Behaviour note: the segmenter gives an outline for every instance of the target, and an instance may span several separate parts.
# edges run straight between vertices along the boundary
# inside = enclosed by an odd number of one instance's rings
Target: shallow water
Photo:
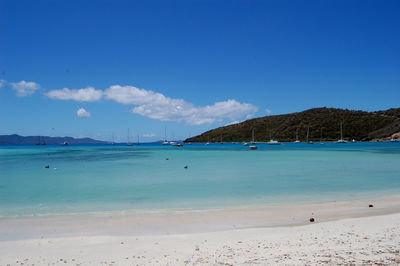
[[[298,144],[290,143],[277,146],[258,144],[259,149],[251,151],[241,144],[194,144],[177,147],[148,144],[137,146],[110,145],[32,146],[0,146],[0,216],[21,215],[131,210],[200,209],[244,205],[335,201],[400,194],[400,143],[354,143]],[[43,167],[50,164],[49,170]]]

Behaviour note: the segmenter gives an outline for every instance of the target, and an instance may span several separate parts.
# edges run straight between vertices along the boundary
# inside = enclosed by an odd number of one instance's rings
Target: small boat
[[[343,134],[342,125],[342,121],[340,124],[340,128],[341,136],[339,140],[338,139],[337,143],[347,143],[347,141],[343,139]]]
[[[166,132],[166,128],[165,126],[165,130],[164,134],[165,132],[164,137],[164,142],[163,140],[162,145],[169,145],[170,143],[171,142],[167,141]]]
[[[295,139],[294,143],[301,143],[301,142],[298,137],[299,126],[298,128],[297,126],[296,131],[296,141]]]
[[[128,127],[127,143],[125,144],[128,146],[132,146],[132,143],[130,141],[130,132]]]
[[[43,140],[42,139],[40,135],[39,137],[39,141],[34,145],[47,145],[47,143]]]
[[[59,145],[63,146],[67,146],[70,144],[66,141],[65,141]]]
[[[281,143],[279,141],[271,139],[271,140],[266,143],[269,145],[281,145]]]
[[[257,149],[257,146],[255,145],[254,130],[254,129],[252,129],[252,139],[251,144],[253,144],[249,146],[250,151],[251,150],[253,150]]]
[[[307,129],[306,143],[309,144],[313,144],[315,143],[311,140],[309,140],[309,125]]]
[[[248,143],[246,142],[243,143],[244,146],[248,146]]]
[[[389,140],[391,141],[389,142],[400,142],[400,140],[399,139],[395,139],[393,138]]]
[[[171,142],[170,144],[171,146],[182,147],[183,145],[183,144],[175,142]]]

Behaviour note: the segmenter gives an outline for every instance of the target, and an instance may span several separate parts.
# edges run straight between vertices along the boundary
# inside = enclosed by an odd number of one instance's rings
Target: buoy
[[[375,207],[371,204],[369,204],[369,208]]]
[[[45,165],[44,168],[49,168],[49,165]]]
[[[166,160],[169,160],[169,158],[166,158]]]
[[[186,169],[189,167],[187,165],[183,167]]]
[[[311,219],[308,221],[313,222],[316,220],[314,218],[309,218]]]

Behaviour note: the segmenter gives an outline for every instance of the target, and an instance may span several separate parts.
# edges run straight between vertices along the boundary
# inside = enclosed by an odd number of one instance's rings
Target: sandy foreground
[[[374,199],[374,208],[368,208],[369,201],[336,202],[304,205],[251,207],[223,210],[152,213],[132,213],[12,218],[0,218],[0,265],[278,265],[296,265],[337,264],[356,265],[377,264],[400,265],[400,201],[398,196],[384,199]],[[310,217],[317,219],[313,224],[308,221]]]

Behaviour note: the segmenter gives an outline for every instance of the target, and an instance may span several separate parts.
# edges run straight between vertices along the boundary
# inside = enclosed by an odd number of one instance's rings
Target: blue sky
[[[269,114],[282,114],[323,106],[365,110],[369,111],[399,107],[400,89],[400,1],[234,1],[200,0],[194,1],[18,1],[0,0],[0,81],[0,134],[18,133],[23,135],[86,136],[107,140],[114,133],[116,140],[125,141],[128,127],[135,139],[138,134],[143,142],[163,138],[165,126],[169,138],[185,138],[219,126]]]

